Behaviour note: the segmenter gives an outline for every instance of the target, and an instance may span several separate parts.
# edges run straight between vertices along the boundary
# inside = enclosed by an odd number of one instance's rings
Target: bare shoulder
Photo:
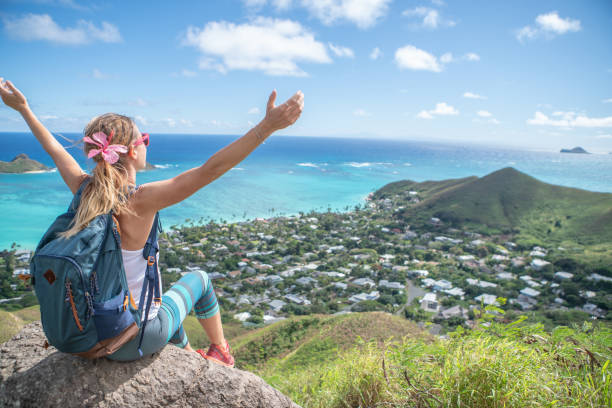
[[[131,197],[130,200],[130,208],[137,214],[142,217],[151,218],[158,210],[156,202],[155,204],[156,198],[153,193],[151,185],[153,183],[147,183],[145,184],[139,185],[137,189]]]

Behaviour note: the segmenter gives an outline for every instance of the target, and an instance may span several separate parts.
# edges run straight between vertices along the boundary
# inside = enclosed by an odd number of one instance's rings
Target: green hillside
[[[604,326],[593,327],[588,322],[573,328],[560,326],[548,334],[539,325],[493,324],[471,331],[453,333],[448,340],[442,339],[426,342],[409,336],[400,341],[392,341],[381,345],[374,342],[361,343],[322,364],[305,369],[300,366],[276,376],[264,374],[264,379],[305,408],[376,407],[477,407],[481,408],[528,407],[610,407],[612,403],[612,383],[609,363],[612,356],[612,330]]]
[[[524,238],[533,238],[560,243],[567,241],[585,245],[594,245],[612,242],[612,193],[599,193],[547,184],[511,168],[506,168],[480,178],[474,177],[453,180],[417,182],[407,181],[398,182],[387,185],[375,192],[373,199],[390,198],[394,196],[406,197],[406,208],[397,213],[397,217],[414,222],[426,223],[433,216],[455,227],[468,227],[478,231],[515,233]],[[417,191],[421,202],[415,204],[407,203],[409,191]]]
[[[232,344],[238,367],[278,376],[296,366],[305,368],[314,365],[318,365],[335,357],[337,353],[354,346],[358,338],[364,341],[374,341],[382,343],[390,338],[400,339],[407,335],[427,341],[431,341],[432,337],[417,327],[415,323],[398,316],[380,312],[356,313],[340,315],[315,315],[294,317],[248,333],[233,339]]]
[[[11,312],[0,310],[0,343],[6,342],[21,329],[24,325],[40,319],[39,305],[35,305],[27,308]]]

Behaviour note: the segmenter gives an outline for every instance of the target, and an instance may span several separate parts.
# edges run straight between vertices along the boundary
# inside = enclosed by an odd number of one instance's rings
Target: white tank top
[[[136,305],[136,306],[140,308],[139,304],[147,263],[142,254],[143,250],[127,250],[121,249],[122,253],[123,262],[129,289]],[[155,318],[158,312],[160,306],[156,305],[152,301],[149,313],[148,320]],[[159,290],[160,296],[162,292],[161,279],[158,266],[159,283],[160,287]],[[145,314],[145,310],[142,310],[141,321],[144,321]],[[156,256],[159,263],[159,251]],[[145,297],[145,307],[146,305],[146,299]]]

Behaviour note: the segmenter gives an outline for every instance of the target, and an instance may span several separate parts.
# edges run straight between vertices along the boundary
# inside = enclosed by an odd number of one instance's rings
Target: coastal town
[[[183,275],[195,270],[205,270],[212,281],[225,319],[235,319],[247,326],[258,327],[295,315],[316,314],[337,314],[381,310],[421,322],[434,334],[441,334],[459,325],[470,326],[485,310],[500,317],[527,314],[559,323],[575,318],[612,319],[609,309],[612,277],[586,270],[558,255],[573,248],[520,245],[501,235],[488,235],[449,227],[433,216],[427,224],[416,228],[393,219],[392,214],[419,201],[419,191],[409,191],[401,195],[374,201],[371,194],[363,206],[348,212],[301,213],[297,215],[232,223],[213,223],[167,228],[160,237],[160,265],[165,290]],[[31,251],[15,248],[1,252],[0,271],[10,272],[10,279],[3,279],[1,305],[5,307],[33,297],[28,280]]]

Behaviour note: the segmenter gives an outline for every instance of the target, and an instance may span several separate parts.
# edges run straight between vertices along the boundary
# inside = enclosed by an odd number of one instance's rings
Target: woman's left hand
[[[263,121],[270,130],[276,131],[287,127],[295,123],[301,114],[304,106],[304,96],[302,92],[298,91],[284,103],[278,106],[273,106],[276,98],[276,89],[271,94],[267,103],[266,116]]]
[[[0,95],[4,103],[8,106],[21,113],[29,106],[25,97],[10,81],[6,81],[0,76]]]

